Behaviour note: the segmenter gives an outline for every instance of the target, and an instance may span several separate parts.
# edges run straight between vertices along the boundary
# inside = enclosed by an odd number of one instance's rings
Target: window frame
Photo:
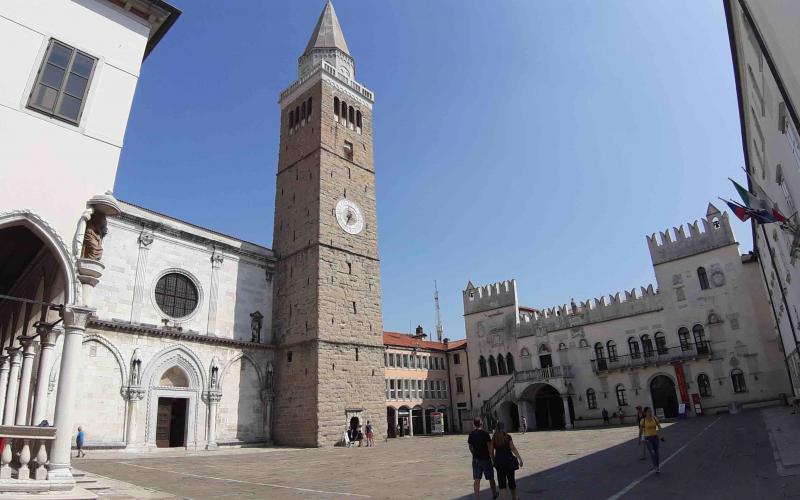
[[[153,287],[153,301],[159,313],[165,318],[172,320],[184,320],[190,318],[199,310],[201,303],[201,290],[195,279],[189,275],[179,270],[171,269],[158,276]],[[173,295],[172,313],[165,309],[166,305],[162,305],[159,298],[159,294],[166,296],[167,290],[160,292],[159,288],[162,281],[166,280],[171,276],[179,277],[186,282],[194,293],[194,304],[192,308],[188,310],[184,305],[184,315],[173,315],[175,307],[174,302],[176,297]],[[185,302],[188,297],[181,297]],[[176,290],[178,284],[176,281]],[[164,289],[167,286],[165,282]]]
[[[617,384],[615,391],[619,407],[628,406],[627,398],[625,393],[626,391],[624,384]]]
[[[707,290],[711,288],[708,278],[707,272],[703,266],[699,266],[696,271],[701,290]]]
[[[587,405],[588,409],[597,409],[597,403],[596,392],[593,388],[589,388],[586,392]]]
[[[698,391],[701,397],[711,397],[711,384],[710,379],[706,373],[702,373],[697,376]]]
[[[26,101],[25,107],[35,112],[74,126],[80,126],[96,70],[100,59],[88,53],[55,38],[50,38],[44,56],[41,60]],[[86,79],[86,85],[81,97],[70,94],[65,89],[70,76],[73,72],[75,60],[78,54],[92,60],[92,66]],[[34,94],[40,85],[56,91],[57,93],[52,111],[33,102]],[[49,63],[64,71],[59,88],[56,89],[42,82],[45,68]],[[65,94],[81,101],[76,118],[72,118],[57,112]],[[53,49],[57,44],[71,51],[68,63],[64,68],[49,62]],[[74,73],[81,78],[85,78],[82,74]]]
[[[733,368],[730,373],[731,380],[733,387],[734,393],[739,394],[748,392],[747,387],[746,381],[742,370],[738,368]]]
[[[463,377],[459,376],[456,377],[456,381],[457,393],[459,393],[460,394],[464,392],[463,387]]]

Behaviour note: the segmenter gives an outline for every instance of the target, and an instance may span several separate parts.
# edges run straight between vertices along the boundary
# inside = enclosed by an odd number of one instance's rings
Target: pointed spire
[[[340,50],[349,56],[350,54],[336,14],[332,4],[330,0],[328,0],[325,5],[305,50],[303,55],[308,55],[313,49],[320,48],[335,48]]]
[[[717,207],[711,203],[709,203],[707,210],[706,217],[710,217],[717,216],[721,215],[721,213]]]

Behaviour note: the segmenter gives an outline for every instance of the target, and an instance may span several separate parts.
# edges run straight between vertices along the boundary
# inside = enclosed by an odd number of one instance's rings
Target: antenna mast
[[[435,280],[435,292],[434,296],[436,315],[436,328],[437,340],[442,343],[443,337],[443,326],[441,321],[440,306],[439,301],[438,286]]]

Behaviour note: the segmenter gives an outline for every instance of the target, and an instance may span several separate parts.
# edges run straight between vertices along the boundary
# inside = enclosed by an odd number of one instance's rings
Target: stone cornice
[[[184,340],[194,342],[243,348],[267,350],[274,350],[275,346],[272,345],[219,337],[208,335],[203,335],[197,332],[192,331],[186,332],[173,329],[160,327],[153,325],[140,324],[117,320],[104,320],[97,318],[91,318],[89,322],[89,327],[98,327],[105,328],[117,331],[149,335]]]

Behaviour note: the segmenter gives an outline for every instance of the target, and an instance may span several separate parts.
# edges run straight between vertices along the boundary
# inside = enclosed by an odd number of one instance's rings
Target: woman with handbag
[[[497,480],[499,489],[504,498],[508,498],[506,490],[510,490],[512,499],[517,500],[515,476],[515,470],[522,466],[523,462],[515,446],[511,437],[505,430],[505,426],[503,422],[497,422],[496,429],[492,438],[492,444],[494,455],[493,460],[498,476]]]

